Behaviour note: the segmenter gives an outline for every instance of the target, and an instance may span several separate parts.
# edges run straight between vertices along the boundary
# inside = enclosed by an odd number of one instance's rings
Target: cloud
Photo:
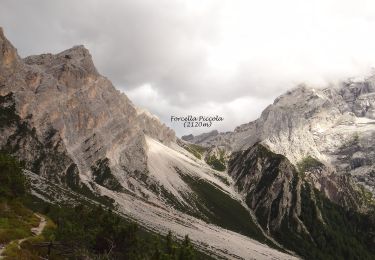
[[[147,107],[163,121],[180,135],[184,135],[192,133],[197,134],[215,129],[223,131],[233,130],[235,126],[254,120],[269,103],[269,99],[261,99],[248,96],[241,97],[230,101],[222,102],[208,101],[205,103],[198,106],[191,106],[187,108],[182,106],[175,105],[167,99],[155,88],[151,84],[146,84],[126,92],[131,100],[137,100],[137,105],[141,107]],[[221,122],[214,122],[211,128],[185,128],[181,122],[171,122],[171,116],[183,117],[190,115],[198,117],[201,116],[220,116],[225,119]]]
[[[284,91],[302,82],[315,86],[323,86],[344,78],[367,73],[375,63],[375,52],[371,51],[375,43],[375,5],[374,1],[334,0],[303,1],[299,0],[230,1],[226,0],[157,0],[108,0],[56,1],[34,0],[1,0],[0,5],[0,23],[5,29],[6,34],[18,49],[22,56],[46,52],[58,52],[78,44],[84,44],[89,49],[100,72],[112,80],[115,85],[131,97],[135,104],[146,107],[166,122],[172,114],[222,114],[227,120],[217,128],[230,131],[237,125],[256,118],[267,104]],[[180,135],[187,130],[173,126]]]

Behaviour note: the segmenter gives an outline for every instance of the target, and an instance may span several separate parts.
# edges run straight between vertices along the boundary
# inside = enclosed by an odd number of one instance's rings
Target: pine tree
[[[173,236],[171,231],[169,231],[166,237],[166,253],[169,257],[170,255],[170,259],[176,259],[176,253],[177,247],[174,241]]]
[[[191,243],[190,239],[187,234],[182,244],[180,249],[179,260],[190,260],[195,259],[195,257],[192,244]]]
[[[162,253],[160,247],[160,241],[158,236],[155,236],[154,245],[154,251],[151,258],[153,260],[161,260],[162,258]]]

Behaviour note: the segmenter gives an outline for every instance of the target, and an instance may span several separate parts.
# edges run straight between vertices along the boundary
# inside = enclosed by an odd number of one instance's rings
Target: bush
[[[19,197],[24,195],[26,191],[26,179],[22,173],[21,165],[15,159],[8,155],[0,152],[0,197],[10,198]]]
[[[299,162],[297,163],[297,167],[300,173],[303,174],[310,170],[324,166],[321,162],[314,158],[310,156],[308,156],[304,158]]]
[[[82,252],[86,252],[94,257],[103,257],[111,259],[161,259],[165,260],[172,259],[195,259],[195,250],[188,237],[181,244],[177,242],[171,232],[164,238],[157,235],[145,239],[142,235],[142,231],[137,224],[128,222],[113,212],[109,209],[105,209],[99,206],[87,206],[79,205],[74,208],[61,208],[53,206],[49,210],[49,215],[57,225],[54,231],[54,239],[69,247],[72,251],[70,256],[74,258],[82,256]],[[55,248],[54,252],[57,252]]]

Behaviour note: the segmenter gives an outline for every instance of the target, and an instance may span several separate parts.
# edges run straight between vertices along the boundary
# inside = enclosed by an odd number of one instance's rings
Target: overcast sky
[[[7,36],[17,48],[21,56],[50,52],[55,53],[79,44],[84,44],[90,51],[98,70],[129,96],[135,104],[148,109],[177,131],[178,135],[204,132],[208,129],[184,129],[177,124],[168,122],[171,115],[218,115],[224,117],[224,122],[213,126],[222,131],[233,130],[235,126],[256,119],[264,108],[280,94],[299,83],[303,82],[316,87],[348,77],[366,74],[375,64],[375,2],[358,0],[282,0],[243,1],[237,0],[156,0],[79,0],[50,1],[46,0],[0,0],[0,24],[4,29]]]

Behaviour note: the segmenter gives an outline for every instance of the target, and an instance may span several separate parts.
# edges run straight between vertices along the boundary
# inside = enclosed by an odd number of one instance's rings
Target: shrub
[[[26,179],[22,173],[21,165],[15,159],[8,155],[0,152],[0,197],[10,198],[23,196],[26,191]]]

